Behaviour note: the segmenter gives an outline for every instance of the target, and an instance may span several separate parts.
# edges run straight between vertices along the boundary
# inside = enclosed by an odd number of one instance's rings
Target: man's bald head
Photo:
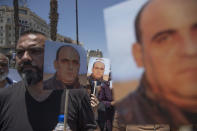
[[[150,0],[140,11],[140,12],[136,18],[137,23],[136,32],[138,37],[138,41],[133,45],[133,54],[136,62],[139,67],[144,67],[145,71],[145,76],[154,94],[158,94],[158,97],[162,97],[188,111],[190,110],[196,111],[197,104],[195,99],[197,95],[197,53],[197,14],[196,16],[197,8],[197,0]]]
[[[68,45],[63,45],[65,46],[61,46],[57,51],[56,56],[56,60],[54,62],[54,66],[56,70],[57,75],[57,79],[62,81],[62,82],[66,84],[71,85],[77,80],[80,66],[80,56],[77,50],[73,47]]]
[[[136,42],[139,42],[137,43],[142,44],[143,28],[141,27],[141,23],[143,22],[142,18],[144,14],[144,12],[151,11],[152,9],[156,10],[158,8],[163,7],[161,6],[171,3],[169,2],[173,3],[177,3],[175,2],[182,3],[180,2],[185,3],[186,3],[189,1],[183,0],[148,0],[141,8],[136,16],[135,21],[135,28]],[[197,3],[197,1],[195,0],[189,0],[191,1],[195,2],[193,3]],[[197,4],[194,4],[194,5],[195,6]],[[155,23],[157,22],[156,20]],[[153,22],[152,24],[154,24]]]
[[[69,45],[65,45],[63,46],[62,46],[57,50],[56,55],[56,60],[60,59],[59,58],[60,51],[63,49],[69,50],[77,55],[80,61],[80,56],[77,50],[73,47]]]

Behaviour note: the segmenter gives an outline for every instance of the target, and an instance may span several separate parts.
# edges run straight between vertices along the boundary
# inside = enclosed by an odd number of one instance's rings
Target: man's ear
[[[54,67],[57,72],[58,69],[58,65],[57,60],[54,60]]]
[[[141,44],[139,43],[134,43],[132,47],[132,51],[135,61],[136,62],[138,67],[144,67],[143,58],[143,48]]]

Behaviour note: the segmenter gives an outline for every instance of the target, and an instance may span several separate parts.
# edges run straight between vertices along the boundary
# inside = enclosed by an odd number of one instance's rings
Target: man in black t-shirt
[[[34,99],[25,87],[25,83],[22,81],[10,87],[2,89],[0,92],[0,130],[3,131],[52,131],[56,125],[58,121],[58,115],[62,114],[64,113],[65,93],[67,91],[61,90],[56,90],[51,93],[48,98],[43,101],[38,101]],[[83,131],[92,129],[96,128],[94,121],[94,116],[91,109],[89,97],[84,89],[73,89],[69,91],[68,111],[68,115],[67,117],[70,128],[74,131]]]
[[[3,131],[49,131],[53,130],[57,123],[58,115],[63,114],[64,108],[65,91],[61,90],[55,90],[57,91],[49,90],[43,90],[42,77],[43,70],[44,48],[44,44],[46,39],[45,35],[39,32],[31,31],[27,31],[22,34],[17,44],[17,52],[16,56],[17,68],[19,73],[22,77],[23,81],[17,83],[12,86],[0,90],[0,130]],[[70,91],[69,95],[68,108],[68,123],[70,127],[73,131],[77,131],[92,130],[96,128],[94,117],[90,103],[89,97],[84,89],[79,89]]]

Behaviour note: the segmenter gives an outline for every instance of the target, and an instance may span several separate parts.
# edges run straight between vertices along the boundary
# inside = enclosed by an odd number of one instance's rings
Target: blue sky
[[[107,44],[109,51],[109,55],[111,60],[112,70],[112,77],[113,81],[120,81],[135,80],[140,78],[143,71],[143,69],[137,67],[133,57],[132,54],[132,45],[135,41],[134,24],[134,20],[136,15],[140,8],[147,0],[128,0],[126,1],[112,6],[105,9],[104,8],[104,13],[106,33],[106,38]]]
[[[108,57],[109,55],[107,50],[105,33],[104,24],[104,20],[103,9],[118,3],[125,1],[126,0],[78,0],[79,20],[79,40],[84,43],[84,48],[87,49],[99,49],[103,51],[104,55],[104,57]],[[76,39],[75,26],[75,0],[58,0],[59,8],[58,13],[59,11],[59,14],[58,33],[62,35],[70,37],[75,40]],[[34,12],[49,23],[49,1],[51,0],[27,0],[28,4],[28,7]],[[12,0],[0,0],[0,4],[5,3],[3,4],[11,3],[12,5]]]
[[[134,79],[139,79],[143,70],[138,68],[137,67],[134,61],[131,50],[132,43],[135,42],[135,38],[134,31],[133,21],[138,11],[141,6],[146,0],[85,0],[78,0],[79,10],[79,40],[84,43],[84,49],[99,49],[103,51],[105,57],[110,58],[112,67],[112,76],[114,81],[118,81]],[[74,40],[76,38],[75,31],[75,0],[59,0],[59,14],[58,33],[70,37]],[[49,0],[28,0],[28,5],[30,9],[44,19],[49,23],[49,17],[48,19],[49,11]],[[11,0],[0,0],[0,1],[13,1]]]

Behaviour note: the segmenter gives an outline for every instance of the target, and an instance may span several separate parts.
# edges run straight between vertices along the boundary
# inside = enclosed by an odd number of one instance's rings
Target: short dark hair
[[[44,36],[47,37],[46,34],[35,30],[27,30],[23,32],[20,34],[20,37],[28,34],[39,34]]]
[[[78,52],[73,46],[69,45],[62,45],[64,46],[60,46],[57,51],[56,54],[56,60],[60,59],[59,58],[59,54],[62,48],[66,47],[71,48],[73,48],[77,53],[79,57],[80,60],[80,56]]]
[[[140,27],[141,16],[145,8],[146,6],[147,8],[147,6],[150,2],[152,0],[148,0],[141,8],[137,14],[135,20],[135,31],[136,41],[141,44],[142,42],[142,35]]]

